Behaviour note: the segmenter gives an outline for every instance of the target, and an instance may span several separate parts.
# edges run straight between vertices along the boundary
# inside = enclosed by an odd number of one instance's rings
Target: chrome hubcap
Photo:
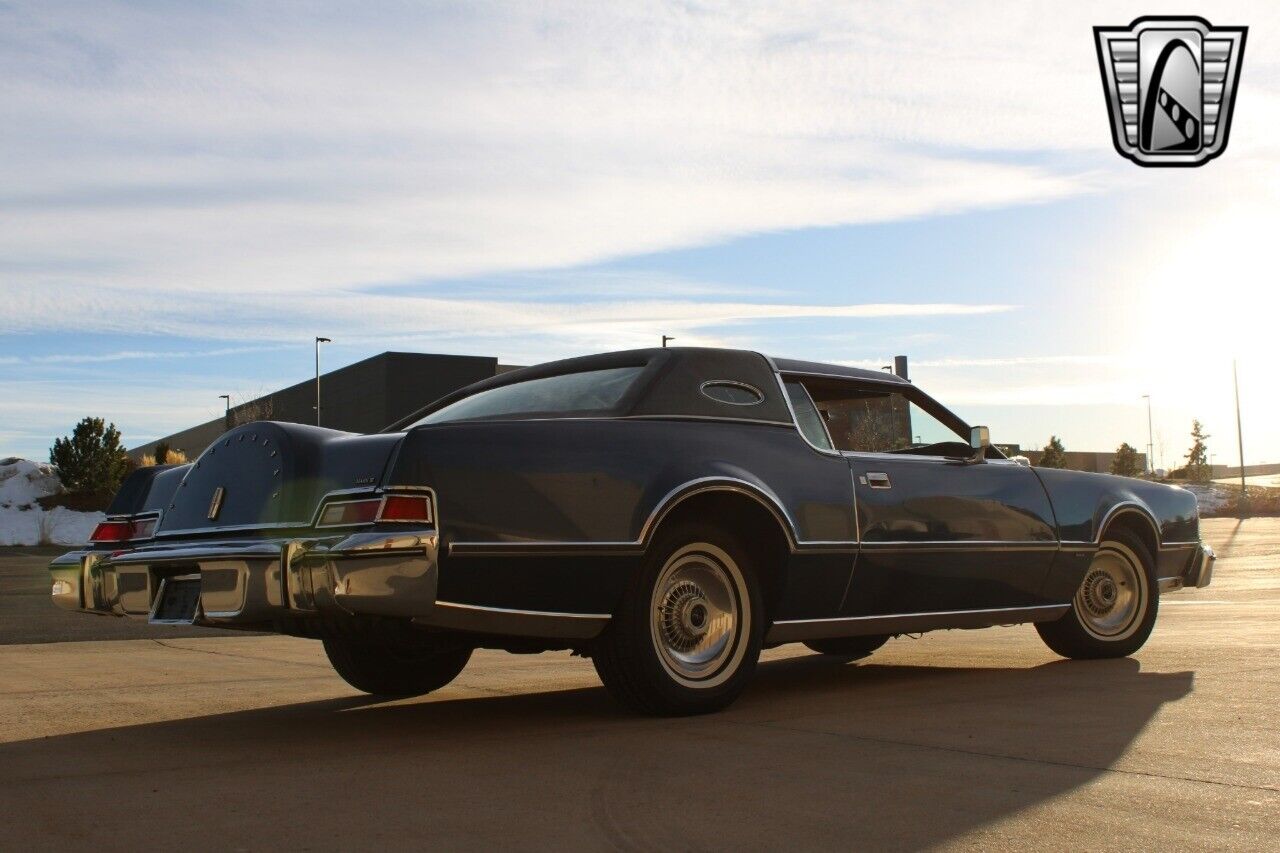
[[[734,662],[742,658],[743,643],[745,584],[735,563],[723,550],[702,543],[683,548],[670,557],[655,583],[651,605],[651,635],[660,661],[671,676],[688,686],[707,687],[719,683],[732,674]]]
[[[1135,630],[1145,607],[1146,589],[1143,572],[1136,559],[1128,550],[1107,546],[1097,553],[1075,597],[1075,609],[1087,631],[1102,639],[1112,640],[1123,639]]]

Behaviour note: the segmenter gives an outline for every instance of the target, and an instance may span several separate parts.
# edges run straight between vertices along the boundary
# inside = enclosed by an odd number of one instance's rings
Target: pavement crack
[[[303,661],[282,661],[276,658],[256,656],[223,651],[218,651],[173,645],[163,640],[151,638],[150,642],[168,649],[195,653],[200,654],[211,655],[258,662],[268,661],[315,668],[328,669],[328,665],[324,664],[311,663]]]

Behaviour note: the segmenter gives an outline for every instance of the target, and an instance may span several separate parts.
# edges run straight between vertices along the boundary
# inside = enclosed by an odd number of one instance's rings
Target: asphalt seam
[[[329,665],[299,661],[283,661],[278,658],[257,656],[227,652],[192,648],[170,644],[160,639],[151,639],[150,642],[168,649],[190,652],[194,653],[226,657],[259,662],[271,662],[305,666],[313,668],[329,669]]]
[[[1053,766],[1104,773],[1111,773],[1165,780],[1204,784],[1236,789],[1280,793],[1280,786],[1255,785],[1192,777],[1068,762],[922,743],[861,735],[840,733],[817,729],[800,728],[763,722],[725,721],[735,725],[756,727],[800,734],[817,734],[837,738],[938,751],[988,758],[1001,759],[1048,766]]]

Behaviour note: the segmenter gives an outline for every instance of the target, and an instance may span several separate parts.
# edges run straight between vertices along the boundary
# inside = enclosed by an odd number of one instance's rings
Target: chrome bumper
[[[1216,555],[1212,548],[1202,542],[1197,546],[1185,576],[1185,586],[1200,588],[1206,587],[1211,583]]]
[[[228,627],[253,627],[280,617],[327,613],[411,617],[430,612],[434,604],[437,582],[438,537],[435,530],[359,533],[341,538],[199,542],[153,544],[114,553],[83,551],[62,555],[51,563],[52,599],[61,608],[149,620],[163,577],[198,572],[202,586],[195,624]]]
[[[368,532],[333,538],[214,541],[153,544],[118,552],[76,551],[57,558],[50,565],[53,602],[63,609],[158,621],[153,615],[164,578],[198,574],[200,581],[199,603],[193,625],[268,630],[279,621],[319,615],[342,617],[382,616],[412,620],[416,624],[450,630],[532,637],[589,638],[598,634],[609,620],[607,615],[518,611],[437,600],[439,537],[435,529]]]

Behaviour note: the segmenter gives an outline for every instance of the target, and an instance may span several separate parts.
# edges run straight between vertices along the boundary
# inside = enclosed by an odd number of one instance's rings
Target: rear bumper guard
[[[437,600],[439,539],[435,528],[411,530],[373,531],[324,539],[285,539],[157,544],[114,553],[82,551],[68,553],[50,563],[53,601],[64,609],[150,620],[164,578],[197,574],[201,584],[194,625],[246,629],[269,628],[278,619],[312,615],[377,616],[410,619],[416,624],[450,630],[535,637],[590,638],[599,633],[608,621],[608,615],[516,611]]]
[[[197,572],[201,583],[198,624],[227,627],[250,627],[283,616],[325,613],[378,615],[408,618],[429,612],[434,604],[437,582],[438,537],[434,529],[359,533],[343,538],[233,541],[153,545],[115,553],[80,551],[58,557],[50,566],[53,602],[66,609],[148,619],[163,578]]]

